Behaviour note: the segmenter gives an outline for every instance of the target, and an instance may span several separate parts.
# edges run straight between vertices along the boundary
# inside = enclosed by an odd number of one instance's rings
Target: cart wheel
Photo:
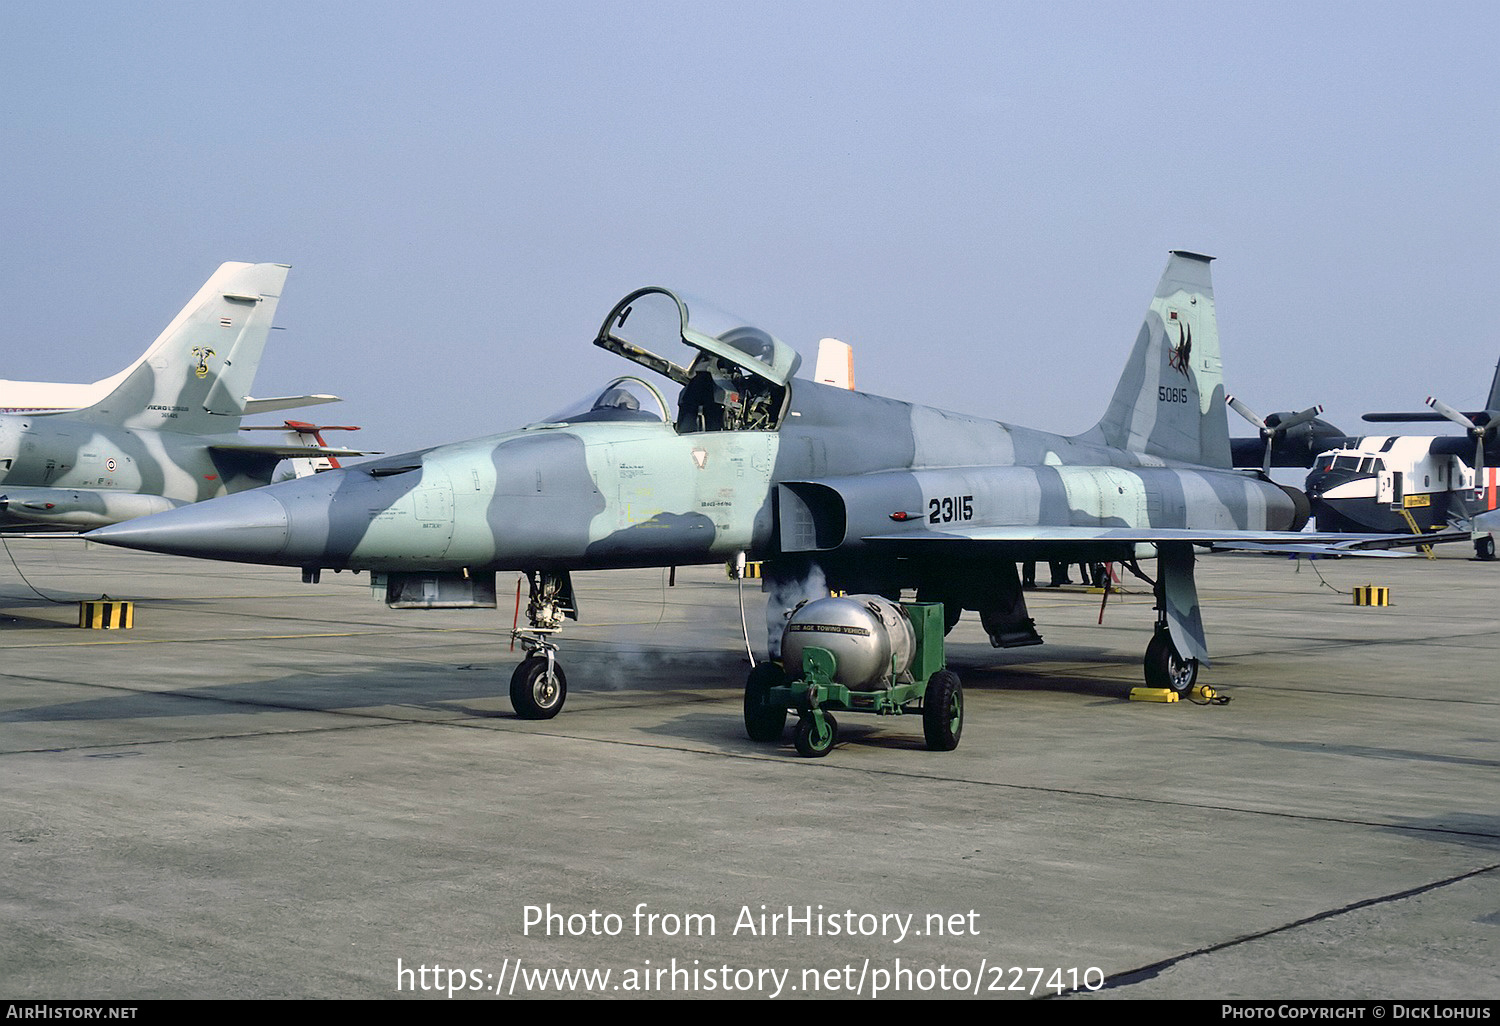
[[[523,660],[513,673],[510,686],[510,697],[514,710],[520,718],[535,720],[549,719],[557,715],[563,707],[567,689],[566,678],[560,665],[554,660],[549,674],[548,661],[545,656],[532,655]]]
[[[835,744],[837,737],[837,722],[831,714],[824,712],[823,717],[825,725],[822,734],[817,733],[817,719],[810,715],[800,718],[795,730],[794,741],[797,751],[805,757],[825,757]]]
[[[953,671],[941,670],[928,681],[923,700],[923,719],[924,733],[928,749],[936,751],[952,751],[958,746],[963,726],[963,698],[960,680]]]
[[[770,662],[762,662],[752,669],[747,680],[744,696],[744,721],[747,734],[751,740],[766,743],[778,741],[783,734],[787,713],[787,707],[769,705],[768,698],[770,688],[785,685],[785,674],[779,666]]]

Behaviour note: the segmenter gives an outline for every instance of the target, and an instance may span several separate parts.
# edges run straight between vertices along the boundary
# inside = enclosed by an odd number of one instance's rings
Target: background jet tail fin
[[[1486,410],[1496,411],[1500,411],[1500,362],[1497,362],[1495,371],[1485,407]]]
[[[177,315],[137,363],[109,380],[112,388],[100,401],[76,414],[81,419],[122,426],[208,435],[237,429],[265,345],[289,266],[271,263],[255,264],[230,262],[223,264]]]
[[[1219,342],[1210,270],[1211,257],[1173,250],[1105,416],[1083,437],[1139,453],[1206,466],[1227,468],[1232,466]]]
[[[854,374],[852,346],[835,338],[822,338],[819,343],[815,367],[815,379],[820,383],[849,390],[854,390]]]

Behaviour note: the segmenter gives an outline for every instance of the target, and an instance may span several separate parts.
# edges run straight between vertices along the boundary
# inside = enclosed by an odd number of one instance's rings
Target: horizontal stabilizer
[[[346,458],[378,454],[373,452],[339,448],[289,444],[217,444],[209,446],[212,451],[229,454],[240,454],[272,456],[284,459],[327,457]]]
[[[245,402],[245,415],[261,414],[343,401],[341,397],[325,394],[260,399],[246,397]]]

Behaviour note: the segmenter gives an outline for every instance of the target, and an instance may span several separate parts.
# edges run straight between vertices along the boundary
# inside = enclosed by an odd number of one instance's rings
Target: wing
[[[868,544],[885,547],[910,545],[915,549],[929,549],[942,543],[1013,547],[1019,550],[1035,548],[1055,554],[1060,547],[1074,546],[1097,549],[1101,545],[1133,545],[1167,543],[1188,543],[1216,550],[1315,555],[1351,555],[1405,557],[1412,553],[1392,553],[1388,549],[1468,539],[1465,533],[1422,535],[1342,534],[1308,534],[1304,532],[1112,527],[1016,526],[977,526],[930,530],[926,528],[865,536],[862,540]]]

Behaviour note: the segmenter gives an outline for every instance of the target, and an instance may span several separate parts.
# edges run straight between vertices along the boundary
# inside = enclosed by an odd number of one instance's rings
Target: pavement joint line
[[[1234,691],[1269,692],[1288,694],[1327,695],[1356,698],[1386,702],[1407,702],[1438,703],[1454,705],[1470,705],[1481,708],[1488,708],[1500,704],[1500,699],[1486,700],[1452,698],[1429,694],[1421,695],[1396,695],[1295,685],[1271,684],[1257,684],[1238,682],[1233,686]]]
[[[320,713],[360,720],[364,722],[301,728],[291,728],[138,740],[133,741],[0,751],[0,757],[33,754],[62,754],[100,749],[131,749],[163,745],[226,740],[241,740],[326,733],[362,729],[418,725],[426,721],[390,715],[339,709],[326,709],[213,698],[209,696],[184,695],[180,693],[176,696],[277,711]],[[151,692],[132,692],[139,694],[156,694]]]
[[[84,753],[95,750],[111,751],[198,742],[233,740],[249,740],[287,736],[300,736],[363,729],[405,726],[421,722],[419,721],[334,710],[288,710],[293,711],[318,712],[364,718],[369,722],[301,728],[294,728],[141,740],[135,741],[30,749],[0,750],[0,757],[27,755]]]
[[[1282,925],[1196,949],[1129,971],[1108,976],[1099,991],[1130,986],[1156,978],[1162,972],[1195,957],[1211,954],[1363,909],[1396,902],[1500,870],[1500,864],[1494,864],[1401,891],[1366,899],[1304,917]],[[1060,995],[1040,995],[1041,999],[1070,996],[1079,993],[1090,993],[1079,988]]]

